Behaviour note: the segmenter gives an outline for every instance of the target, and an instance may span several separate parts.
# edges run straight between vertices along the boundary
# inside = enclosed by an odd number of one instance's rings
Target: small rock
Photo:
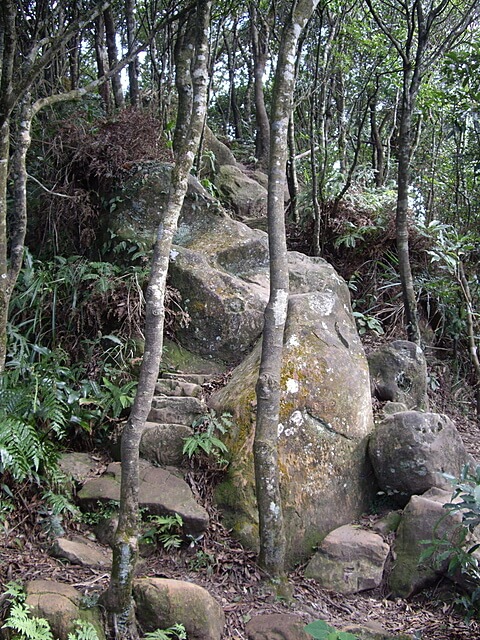
[[[291,614],[270,614],[266,615],[258,615],[251,618],[245,628],[248,640],[311,640],[312,636],[304,631],[303,628],[306,624],[299,616]]]
[[[112,559],[111,551],[102,548],[88,540],[83,538],[78,537],[74,540],[68,540],[65,538],[57,538],[54,543],[51,549],[51,553],[54,557],[67,560],[73,564],[89,567],[107,568],[111,567]]]
[[[341,593],[354,593],[375,588],[381,584],[385,562],[389,552],[389,547],[383,540],[381,536],[371,531],[365,530],[353,525],[345,525],[334,530],[327,535],[321,544],[317,552],[310,561],[305,570],[305,577],[313,578],[324,588]]]
[[[176,624],[184,624],[189,640],[220,640],[224,628],[225,620],[223,609],[218,603],[203,587],[187,582],[169,579],[153,578],[144,578],[134,581],[134,596],[137,607],[137,617],[142,628],[145,632],[168,628]]]
[[[342,628],[342,631],[350,633],[356,636],[358,640],[415,640],[414,636],[407,634],[392,634],[386,630],[380,625],[374,622],[370,622],[360,625],[353,624]]]

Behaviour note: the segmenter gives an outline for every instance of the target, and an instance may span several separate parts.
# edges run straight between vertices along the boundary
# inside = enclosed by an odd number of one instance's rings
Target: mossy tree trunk
[[[131,640],[137,637],[132,596],[132,585],[138,553],[137,545],[139,520],[138,496],[139,482],[139,445],[150,409],[162,355],[164,316],[164,300],[170,251],[187,188],[189,174],[199,145],[206,109],[208,78],[208,44],[210,13],[210,0],[197,0],[194,18],[187,21],[186,32],[179,35],[184,39],[184,47],[176,49],[180,55],[175,73],[182,75],[177,80],[177,85],[189,86],[192,98],[189,113],[184,108],[178,111],[177,129],[182,131],[183,135],[177,137],[178,144],[174,149],[175,162],[172,172],[169,196],[162,220],[158,228],[146,298],[145,349],[136,397],[122,437],[121,457],[122,461],[121,492],[119,522],[115,538],[111,579],[109,587],[104,597],[115,637]],[[188,64],[185,55],[189,57]]]
[[[285,543],[282,508],[279,484],[278,455],[278,434],[280,403],[280,381],[284,330],[287,313],[289,289],[288,259],[285,228],[284,195],[288,146],[288,125],[292,110],[295,81],[295,68],[298,40],[301,33],[318,4],[318,0],[299,0],[292,5],[282,33],[274,82],[271,123],[268,196],[267,210],[270,260],[270,296],[265,312],[262,352],[259,376],[256,389],[257,395],[257,419],[254,444],[255,478],[259,517],[260,547],[259,563],[273,579],[279,579],[284,575]]]

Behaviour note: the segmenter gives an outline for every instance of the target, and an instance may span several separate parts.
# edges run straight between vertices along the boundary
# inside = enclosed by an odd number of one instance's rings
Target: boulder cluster
[[[406,341],[394,341],[366,357],[355,326],[347,284],[326,261],[290,252],[290,294],[282,363],[279,438],[279,468],[287,538],[287,566],[306,561],[305,573],[326,588],[346,594],[387,586],[393,596],[408,596],[435,580],[447,567],[421,564],[424,541],[439,538],[456,539],[462,517],[443,508],[451,502],[452,489],[448,476],[458,477],[466,464],[474,464],[450,418],[428,412],[426,361],[420,348]],[[168,345],[166,358],[173,371],[160,379],[141,446],[140,504],[151,514],[180,514],[187,534],[200,536],[210,524],[207,511],[199,505],[182,475],[183,444],[192,434],[192,422],[212,409],[231,414],[233,426],[223,438],[229,452],[229,469],[216,491],[216,500],[228,527],[250,549],[258,548],[258,519],[256,511],[253,454],[256,400],[255,389],[260,360],[263,313],[268,297],[268,239],[265,232],[233,218],[192,178],[171,254],[169,283],[179,291],[191,322],[177,330],[178,345]],[[220,605],[197,585],[158,578],[137,579],[134,590],[143,629],[151,630],[184,621],[190,639],[220,639],[225,619]],[[117,237],[150,243],[163,212],[171,167],[151,162],[139,168],[123,186],[121,203],[108,225]],[[64,458],[65,469],[82,485],[77,497],[84,509],[119,499],[120,461],[111,463],[102,475],[92,478],[90,458],[71,455]],[[236,202],[236,216],[250,222],[257,220],[266,200],[265,188],[230,160],[217,173],[220,190],[228,201]],[[97,528],[97,538],[108,546],[99,551],[87,539],[57,540],[52,553],[68,561],[107,567],[114,521]],[[204,403],[201,386],[210,375],[234,367],[228,382]],[[287,628],[287,621],[251,620],[248,638],[267,638],[264,624]],[[37,595],[39,584],[29,588],[29,600],[42,610]],[[382,414],[374,421],[372,395],[382,404]],[[292,637],[307,637],[291,616]],[[365,521],[360,515],[382,509],[382,513]]]

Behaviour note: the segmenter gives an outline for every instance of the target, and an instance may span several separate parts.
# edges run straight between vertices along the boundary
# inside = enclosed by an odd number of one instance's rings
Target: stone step
[[[162,379],[170,379],[182,381],[192,383],[197,385],[201,385],[212,380],[216,379],[220,374],[204,373],[195,373],[173,372],[163,372],[161,378]]]
[[[152,465],[141,459],[139,478],[139,505],[153,515],[166,515],[178,513],[183,519],[185,533],[196,536],[204,532],[208,526],[209,518],[207,511],[197,503],[188,484],[182,479],[166,470]],[[93,509],[97,506],[97,502],[107,503],[111,501],[120,501],[120,491],[121,463],[115,462],[109,465],[104,475],[87,481],[77,495],[80,505],[87,509]]]
[[[197,417],[206,413],[207,409],[206,404],[197,398],[192,397],[160,396],[154,396],[152,403],[152,407],[148,417],[148,421],[164,424],[177,424],[190,426]]]
[[[146,422],[140,444],[140,456],[151,463],[166,467],[171,466],[177,467],[181,466],[185,459],[183,452],[183,448],[185,443],[185,439],[193,435],[193,431],[191,427],[185,425],[175,424],[162,424],[151,422]]]
[[[201,397],[202,391],[202,387],[198,384],[183,380],[182,378],[171,378],[167,379],[159,379],[156,384],[155,389],[155,394],[158,395],[170,396],[187,397],[194,397],[198,398]]]

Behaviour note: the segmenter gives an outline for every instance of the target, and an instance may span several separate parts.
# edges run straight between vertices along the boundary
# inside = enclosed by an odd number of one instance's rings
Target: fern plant
[[[228,449],[219,436],[226,434],[233,424],[231,420],[231,414],[225,412],[218,416],[214,410],[210,409],[207,413],[195,419],[192,426],[194,434],[184,439],[183,453],[190,458],[194,456],[205,456],[215,461],[222,469],[228,465],[228,460],[225,458],[228,453]]]
[[[158,629],[152,632],[147,632],[144,636],[144,640],[186,640],[187,636],[185,628],[183,624],[176,624],[164,630]]]
[[[149,516],[148,520],[150,527],[142,534],[142,542],[149,544],[161,543],[165,549],[178,548],[182,542],[181,534],[183,526],[183,519],[179,514],[161,516],[157,515]]]

